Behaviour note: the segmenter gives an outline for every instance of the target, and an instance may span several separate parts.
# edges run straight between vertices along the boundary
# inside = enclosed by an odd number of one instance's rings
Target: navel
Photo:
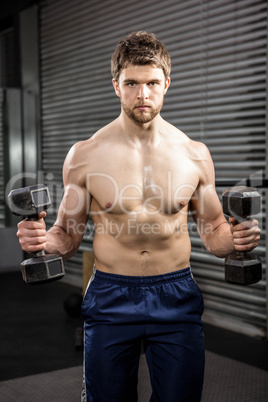
[[[144,250],[140,252],[141,258],[140,263],[141,261],[141,268],[143,272],[143,274],[146,274],[148,268],[150,264],[150,253],[148,251]]]
[[[141,255],[145,257],[149,257],[149,252],[147,251],[141,251]]]

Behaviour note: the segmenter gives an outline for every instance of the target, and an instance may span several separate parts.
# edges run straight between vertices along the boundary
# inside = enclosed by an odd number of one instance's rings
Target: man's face
[[[120,98],[123,111],[133,121],[138,124],[142,124],[149,123],[162,110],[164,96],[168,88],[171,79],[166,80],[162,69],[152,65],[137,66],[130,64],[121,71],[118,81],[113,80],[113,83],[116,93]]]

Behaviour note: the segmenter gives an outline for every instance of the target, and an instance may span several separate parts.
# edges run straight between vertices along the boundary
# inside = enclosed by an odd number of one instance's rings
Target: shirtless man
[[[45,249],[47,253],[58,253],[66,259],[75,254],[81,242],[88,218],[89,210],[95,226],[95,235],[93,245],[95,257],[95,269],[81,307],[85,321],[85,386],[82,392],[82,401],[129,402],[137,400],[137,375],[141,344],[143,340],[152,386],[152,401],[171,402],[198,402],[201,398],[204,368],[204,352],[202,320],[203,300],[199,289],[192,276],[189,265],[191,247],[187,225],[188,214],[191,213],[206,249],[218,257],[224,257],[234,250],[251,250],[258,245],[260,234],[257,220],[238,224],[231,218],[229,224],[225,219],[214,185],[214,168],[208,149],[201,143],[193,141],[178,129],[164,120],[160,115],[164,97],[170,84],[170,58],[165,46],[151,34],[140,32],[131,34],[119,43],[112,58],[113,89],[121,102],[121,115],[89,139],[75,144],[67,156],[63,169],[65,191],[54,226],[47,233],[44,222],[45,212],[41,213],[39,222],[24,221],[18,224],[18,235],[23,251],[34,252]]]

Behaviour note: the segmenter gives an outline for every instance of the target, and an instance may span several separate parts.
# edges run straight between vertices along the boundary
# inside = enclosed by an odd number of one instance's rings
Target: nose
[[[138,99],[148,99],[149,97],[149,89],[147,85],[145,84],[141,84],[139,87],[138,95]]]

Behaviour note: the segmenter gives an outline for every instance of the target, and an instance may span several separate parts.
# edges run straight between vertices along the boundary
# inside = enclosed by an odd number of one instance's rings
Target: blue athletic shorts
[[[201,398],[204,372],[204,348],[203,325],[201,319],[203,311],[203,298],[189,268],[162,275],[140,277],[111,274],[95,270],[86,292],[82,306],[82,312],[85,323],[84,376],[84,384],[82,392],[82,401],[93,402],[137,402],[137,384],[139,360],[142,342],[150,374],[152,390],[151,402],[199,402]]]

